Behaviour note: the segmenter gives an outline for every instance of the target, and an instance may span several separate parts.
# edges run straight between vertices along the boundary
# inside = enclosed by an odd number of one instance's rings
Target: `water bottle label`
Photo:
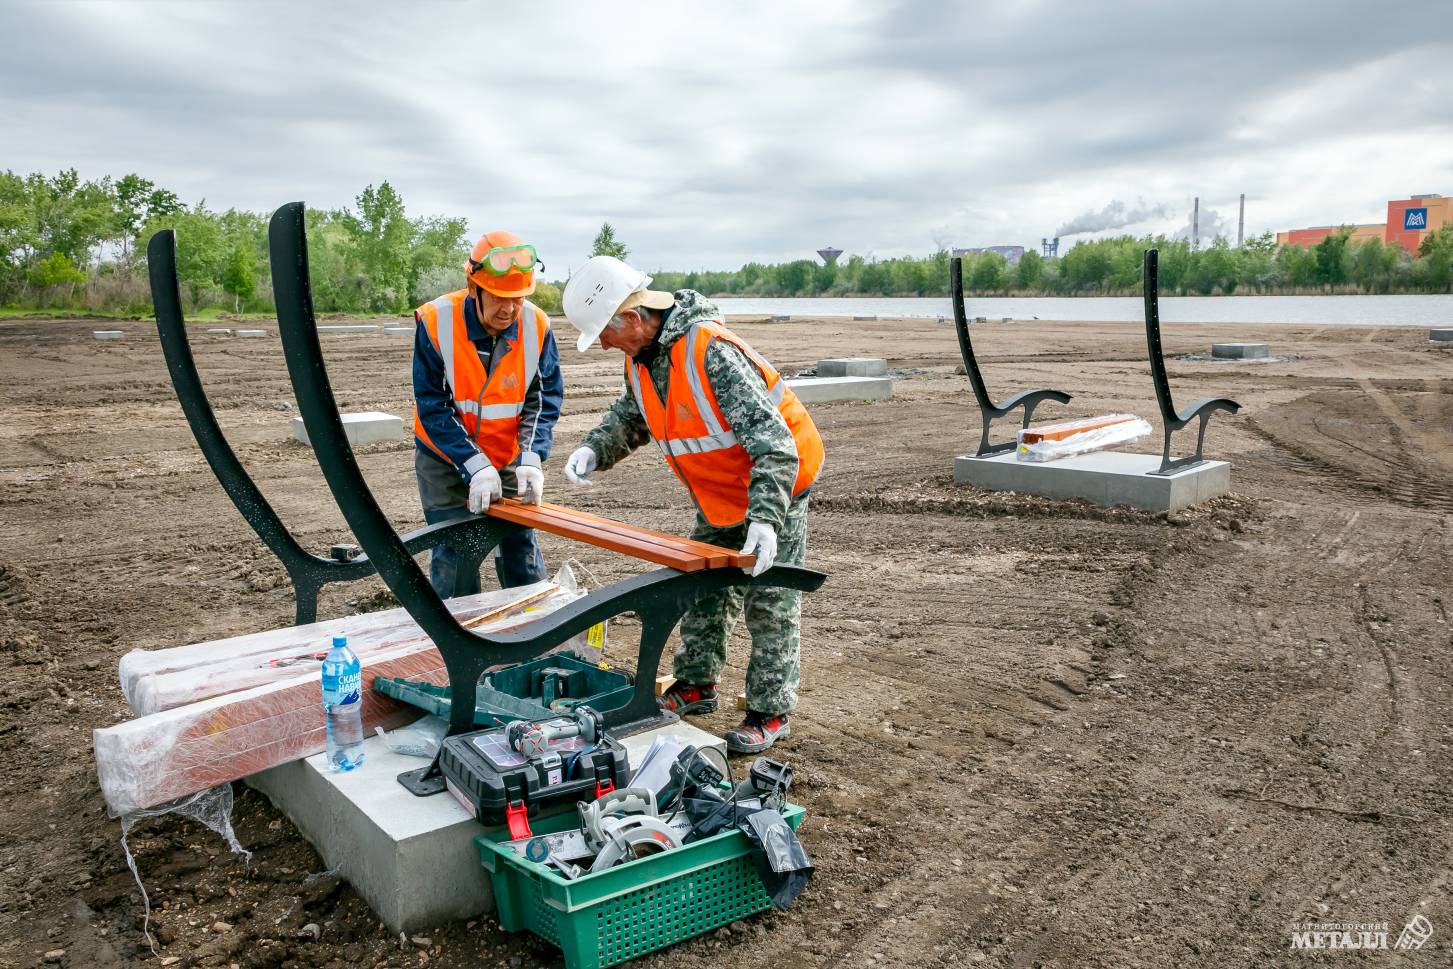
[[[338,698],[335,702],[340,705],[360,702],[361,696],[361,670],[355,669],[343,671],[338,678],[336,689],[336,694]]]

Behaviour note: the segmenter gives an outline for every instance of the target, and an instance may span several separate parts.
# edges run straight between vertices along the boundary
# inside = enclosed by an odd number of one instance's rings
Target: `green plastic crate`
[[[614,966],[769,908],[771,904],[751,859],[748,839],[736,829],[656,855],[569,880],[547,865],[531,862],[507,846],[508,830],[494,829],[476,838],[484,868],[489,871],[501,926],[508,931],[529,930],[562,950],[567,969],[591,969]],[[578,814],[569,812],[532,821],[535,834],[554,833],[578,826]],[[796,830],[805,813],[801,806],[788,805],[785,819]]]

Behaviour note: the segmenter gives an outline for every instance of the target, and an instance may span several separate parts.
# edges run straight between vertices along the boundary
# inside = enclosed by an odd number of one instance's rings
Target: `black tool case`
[[[505,728],[492,728],[445,738],[438,760],[449,792],[485,826],[509,825],[513,838],[530,837],[527,818],[574,806],[577,801],[590,801],[625,784],[630,773],[625,748],[607,733],[591,745],[576,737],[551,748],[556,756],[545,760],[526,758],[508,745]]]

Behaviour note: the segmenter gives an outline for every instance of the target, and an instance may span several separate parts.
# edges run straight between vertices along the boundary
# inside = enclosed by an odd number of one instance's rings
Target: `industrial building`
[[[1314,246],[1328,236],[1345,228],[1351,228],[1351,241],[1361,241],[1375,238],[1389,245],[1397,245],[1414,254],[1429,232],[1453,223],[1453,198],[1427,193],[1387,202],[1387,219],[1382,223],[1325,226],[1281,231],[1277,233],[1277,245]]]

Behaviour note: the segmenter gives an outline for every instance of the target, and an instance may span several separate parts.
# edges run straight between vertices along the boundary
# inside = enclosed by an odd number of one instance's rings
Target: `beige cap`
[[[656,310],[664,310],[674,306],[675,298],[671,293],[647,289],[642,289],[634,292],[625,299],[617,311],[643,306]]]

